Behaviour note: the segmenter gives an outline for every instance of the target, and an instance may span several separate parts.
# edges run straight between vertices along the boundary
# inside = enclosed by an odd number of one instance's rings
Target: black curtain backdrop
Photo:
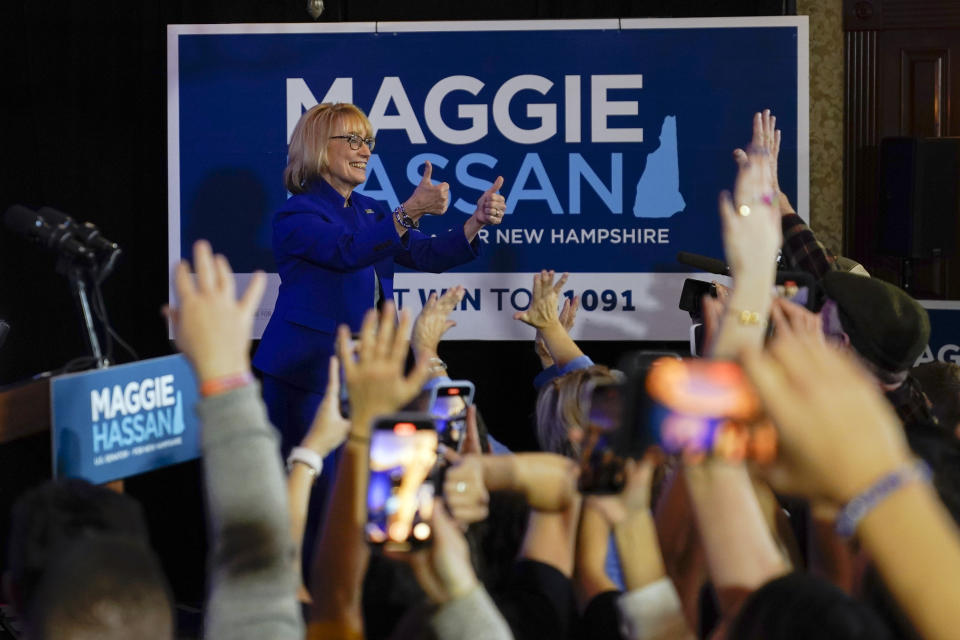
[[[165,26],[180,23],[310,22],[305,0],[50,0],[4,0],[0,8],[0,213],[13,204],[55,207],[81,221],[91,221],[125,250],[120,263],[103,290],[114,326],[143,359],[172,353],[160,309],[167,299],[166,121]],[[85,354],[80,322],[64,278],[55,273],[53,257],[0,228],[0,314],[13,328],[0,353],[0,385],[13,384]],[[320,21],[523,19],[777,15],[796,12],[793,0],[490,0],[486,2],[379,0],[328,0]],[[205,546],[199,463],[188,463],[127,480],[127,491],[145,503],[154,541],[171,578],[179,602],[201,603]],[[494,435],[519,450],[533,446],[528,423],[535,397],[530,382],[539,367],[530,343],[459,343],[440,346],[452,376],[472,377],[477,386],[477,401]],[[48,476],[49,468],[41,462],[48,446],[43,439],[33,439],[31,456],[12,444],[0,449],[0,541],[5,538],[8,505],[19,490]],[[594,343],[582,345],[595,361],[613,365],[622,352],[635,348],[684,349],[684,344]]]

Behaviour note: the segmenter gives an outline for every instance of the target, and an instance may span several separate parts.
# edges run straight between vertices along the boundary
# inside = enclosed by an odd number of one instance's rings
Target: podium
[[[17,384],[0,392],[0,446],[31,436],[49,432],[51,423],[50,406],[50,378]]]

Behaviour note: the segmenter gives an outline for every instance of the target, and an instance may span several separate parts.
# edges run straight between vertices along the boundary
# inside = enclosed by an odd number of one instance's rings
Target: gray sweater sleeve
[[[303,639],[304,627],[296,594],[293,545],[290,538],[284,476],[279,453],[277,436],[267,417],[256,383],[199,401],[197,409],[202,425],[201,439],[204,462],[204,478],[211,550],[208,559],[208,596],[205,613],[204,638],[212,640]]]
[[[513,636],[506,622],[483,587],[478,585],[467,595],[444,605],[431,617],[430,624],[439,640],[513,640]]]

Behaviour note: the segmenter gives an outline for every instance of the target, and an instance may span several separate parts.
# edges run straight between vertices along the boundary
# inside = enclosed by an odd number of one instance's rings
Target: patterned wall
[[[842,3],[837,0],[797,0],[797,14],[810,16],[810,190],[811,224],[817,235],[831,250],[838,253],[842,249],[843,227],[843,167],[844,47],[842,24]]]

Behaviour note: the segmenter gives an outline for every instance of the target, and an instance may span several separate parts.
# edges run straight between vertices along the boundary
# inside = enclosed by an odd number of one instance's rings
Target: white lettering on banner
[[[517,228],[507,229],[496,228],[496,242],[508,244],[540,244],[544,233],[544,229],[521,229]]]
[[[174,393],[174,377],[171,373],[157,378],[148,378],[141,381],[131,381],[123,388],[119,385],[91,391],[91,418],[93,422],[97,422],[102,414],[104,419],[112,420],[118,413],[125,416],[135,413],[142,409],[152,409],[156,407],[168,407],[175,404]]]
[[[609,126],[608,121],[608,116],[636,116],[639,112],[639,106],[637,101],[618,101],[608,100],[607,91],[611,89],[625,89],[629,88],[642,89],[642,75],[591,75],[591,134],[593,142],[643,142],[643,128],[624,128],[616,129]]]
[[[535,91],[545,96],[553,90],[554,81],[540,75],[523,74],[509,79],[493,92],[492,115],[499,132],[512,142],[523,144],[539,143],[557,135],[557,100],[526,104],[526,117],[538,120],[538,125],[529,129],[518,126],[510,116],[509,106],[521,91]],[[442,119],[441,104],[453,92],[464,91],[478,98],[485,88],[483,81],[471,76],[458,75],[442,78],[429,89],[424,103],[423,116],[429,129],[439,139],[450,144],[468,144],[484,138],[489,132],[487,103],[477,102],[456,105],[458,118],[469,120],[470,126],[465,129],[455,129]],[[591,142],[631,143],[643,141],[643,129],[635,127],[613,127],[608,120],[612,116],[637,116],[639,112],[638,100],[611,100],[607,92],[617,89],[642,89],[642,74],[605,74],[590,76],[591,123]],[[426,140],[419,120],[400,77],[390,76],[383,79],[368,114],[375,131],[386,129],[404,130],[412,144],[425,144]],[[320,102],[303,78],[286,78],[287,141],[304,110],[322,102],[353,102],[353,78],[342,77],[334,79]],[[563,83],[564,127],[564,142],[581,143],[581,76],[565,74]],[[391,103],[398,113],[386,115]]]
[[[155,440],[167,436],[177,436],[185,431],[181,394],[176,388],[173,373],[90,391],[91,422],[90,430],[94,454],[101,454],[118,448],[139,445],[139,451],[134,451],[134,455],[148,454],[150,445],[160,446]],[[129,449],[98,456],[99,464],[124,459],[129,453]]]
[[[952,344],[944,344],[938,350],[935,357],[930,346],[928,345],[914,363],[914,367],[924,364],[938,361],[948,363],[960,364],[960,345]]]
[[[623,153],[610,153],[611,185],[608,189],[596,172],[579,153],[572,153],[568,155],[569,165],[568,214],[581,214],[581,183],[583,178],[612,213],[623,214]],[[544,200],[552,214],[563,215],[564,209],[546,169],[538,153],[529,151],[525,156],[514,178],[505,180],[511,186],[506,196],[507,215],[511,215],[518,201]],[[372,154],[368,161],[367,168],[368,181],[356,190],[369,197],[385,201],[394,209],[401,202],[378,154]],[[457,182],[463,186],[482,192],[489,188],[491,181],[472,176],[466,168],[472,165],[480,165],[495,169],[498,159],[485,153],[469,153],[459,158],[454,169]],[[445,156],[430,152],[414,155],[407,163],[406,176],[411,185],[416,186],[422,178],[422,166],[428,159],[434,166],[434,181],[439,183],[437,169],[445,169],[451,161]],[[454,207],[466,214],[472,214],[477,204],[451,195]]]
[[[288,144],[293,131],[303,112],[317,105],[318,101],[307,85],[303,78],[286,78],[287,100],[287,140]],[[352,103],[353,87],[353,78],[337,78],[331,86],[320,102],[339,102]]]
[[[415,113],[399,77],[384,77],[374,103],[370,108],[368,116],[373,127],[374,135],[381,129],[394,129],[406,131],[410,144],[425,144],[426,140]],[[392,102],[398,114],[392,115],[386,115],[388,107]]]
[[[581,88],[580,77],[576,75],[567,75],[565,78],[565,141],[568,143],[577,143],[581,142],[581,107],[580,94]]]
[[[578,229],[551,229],[550,238],[551,244],[669,244],[669,228],[614,228],[610,229],[602,228],[580,228]]]
[[[487,106],[482,104],[458,104],[458,117],[470,120],[471,126],[466,129],[453,129],[442,120],[441,107],[444,98],[453,91],[464,91],[476,96],[484,86],[483,82],[470,76],[451,76],[438,81],[427,95],[424,107],[425,120],[432,133],[441,141],[451,144],[468,144],[478,141],[487,135]]]
[[[509,112],[510,104],[517,93],[523,90],[535,90],[545,96],[553,85],[553,82],[542,76],[527,74],[512,78],[504,83],[495,95],[493,103],[493,118],[501,133],[511,141],[523,144],[533,144],[542,142],[554,136],[557,132],[556,119],[556,104],[527,104],[526,117],[539,119],[541,125],[532,129],[522,129],[514,123]]]

